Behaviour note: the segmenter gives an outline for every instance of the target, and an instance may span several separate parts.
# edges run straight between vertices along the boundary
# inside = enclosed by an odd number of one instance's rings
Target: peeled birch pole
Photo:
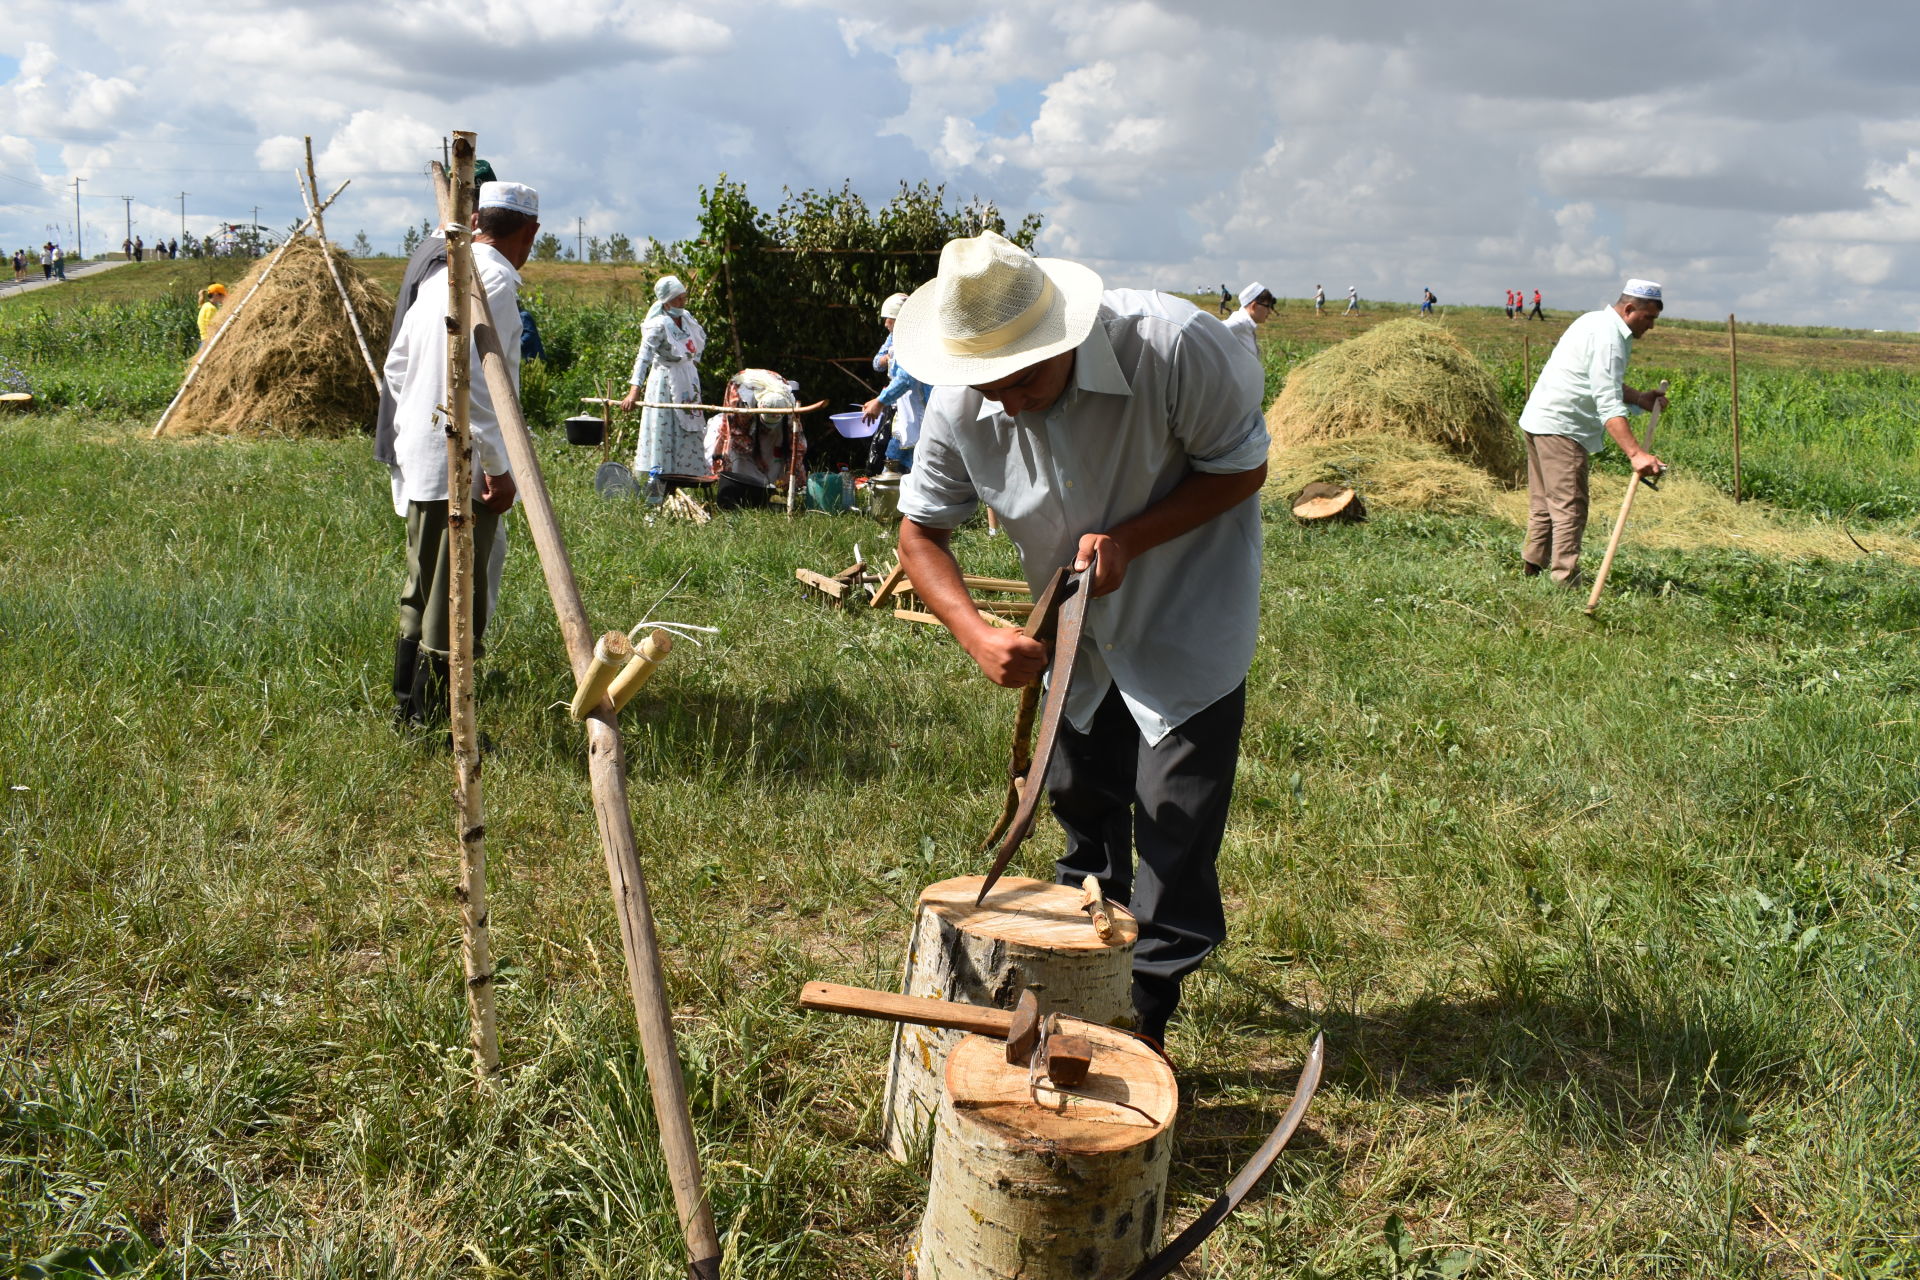
[[[264,284],[292,241],[314,223],[315,218],[335,201],[351,180],[344,181],[324,202],[322,202],[276,251],[254,284],[233,308],[202,349],[198,351],[181,386],[161,416],[149,438],[158,438],[187,389],[191,386],[205,360],[219,344],[249,302]]]
[[[627,794],[622,741],[610,707],[592,712],[586,721],[590,782],[615,906],[660,1139],[688,1251],[690,1280],[719,1280],[722,1253],[710,1203],[704,1192],[701,1166],[642,868],[639,862]],[[518,490],[576,680],[583,678],[592,662],[594,641],[568,554],[484,293],[475,286],[475,340]]]
[[[1630,474],[1625,497],[1584,611],[1588,616],[1593,614],[1600,598],[1636,496],[1643,483],[1637,474]],[[1661,412],[1657,409],[1651,415],[1643,445],[1650,453]],[[1664,396],[1669,388],[1668,380],[1662,380],[1659,386],[1659,393]]]
[[[664,630],[655,629],[640,645],[633,659],[614,680],[608,691],[608,696],[617,714],[651,678],[672,647],[672,635]]]
[[[1728,317],[1728,347],[1730,378],[1730,400],[1732,439],[1733,498],[1736,504],[1743,501],[1741,459],[1741,433],[1739,412],[1736,316],[1731,312]]]
[[[599,708],[615,679],[634,656],[633,647],[624,634],[614,631],[605,633],[596,643],[592,660],[585,675],[580,680],[570,705],[570,717],[577,722],[584,721],[588,714]]]
[[[313,207],[312,202],[318,199],[311,138],[309,134],[305,139],[306,169],[306,183],[302,189],[303,199],[311,214],[321,243],[322,255],[347,315],[355,339],[377,394],[382,388],[381,374],[371,355],[358,318],[342,278],[329,250],[321,212]]]
[[[1042,1014],[1058,1012],[1109,1025],[1132,1025],[1132,954],[1139,926],[1131,915],[1114,907],[1112,933],[1103,939],[1082,909],[1080,890],[1018,877],[1002,878],[989,905],[974,904],[983,878],[973,874],[935,883],[922,892],[902,982],[902,994],[1012,1009],[1023,990],[1035,990]],[[902,1024],[894,1035],[883,1106],[883,1139],[890,1156],[907,1163],[926,1150],[926,1137],[938,1108],[947,1057],[963,1037],[957,1030]]]
[[[486,887],[485,826],[475,691],[473,617],[476,594],[474,552],[473,446],[470,425],[471,365],[471,294],[462,285],[473,276],[469,197],[456,192],[454,225],[448,231],[447,408],[449,571],[449,697],[460,866],[459,897],[462,920],[462,956],[476,1074],[484,1081],[499,1069]],[[454,165],[472,171],[473,134],[455,133]]]

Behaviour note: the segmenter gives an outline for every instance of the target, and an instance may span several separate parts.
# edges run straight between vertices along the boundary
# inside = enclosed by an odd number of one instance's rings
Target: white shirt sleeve
[[[1611,334],[1596,334],[1589,355],[1588,376],[1590,390],[1598,417],[1602,425],[1614,418],[1627,416],[1627,407],[1621,397],[1626,363],[1624,345],[1614,340]]]
[[[978,415],[981,403],[978,393],[956,387],[935,387],[922,420],[912,468],[901,485],[900,511],[903,516],[927,528],[956,529],[978,509],[979,498],[956,441],[956,426]]]
[[[1196,471],[1213,474],[1234,474],[1255,470],[1266,462],[1269,440],[1260,406],[1263,390],[1263,373],[1224,326],[1201,314],[1184,324],[1174,342],[1170,363],[1168,421]]]

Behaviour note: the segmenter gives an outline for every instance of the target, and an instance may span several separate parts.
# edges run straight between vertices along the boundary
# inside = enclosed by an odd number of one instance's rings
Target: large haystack
[[[1409,318],[1386,323],[1323,352],[1295,368],[1266,417],[1276,456],[1293,446],[1365,436],[1385,438],[1379,448],[1391,449],[1395,441],[1426,444],[1508,486],[1524,479],[1524,450],[1502,407],[1498,388],[1490,372],[1449,332],[1432,321]]]
[[[260,260],[239,283],[229,285],[228,316],[197,374],[166,423],[166,435],[212,432],[288,435],[338,435],[368,428],[377,413],[377,396],[316,236],[297,236],[280,256],[264,286],[240,307],[272,256]],[[384,291],[361,274],[337,247],[327,246],[354,305],[375,362],[382,362],[394,304]]]

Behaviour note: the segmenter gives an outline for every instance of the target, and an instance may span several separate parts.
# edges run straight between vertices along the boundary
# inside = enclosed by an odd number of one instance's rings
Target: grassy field
[[[1920,1271],[1920,879],[1918,582],[1882,560],[1788,564],[1745,553],[1626,551],[1600,619],[1513,571],[1513,530],[1497,521],[1386,514],[1359,528],[1305,530],[1269,511],[1262,630],[1225,871],[1232,939],[1194,980],[1171,1046],[1183,1086],[1169,1215],[1179,1224],[1213,1196],[1276,1120],[1311,1035],[1328,1035],[1328,1078],[1292,1154],[1190,1270],[1209,1277],[1898,1277]],[[364,440],[146,442],[141,417],[75,408],[0,422],[0,706],[0,1255],[0,1274],[359,1277],[683,1275],[671,1202],[657,1154],[576,731],[555,706],[571,688],[531,547],[517,530],[482,687],[503,1060],[501,1087],[476,1092],[464,1053],[448,758],[389,729],[385,693],[401,535]],[[981,865],[975,846],[998,805],[1012,697],[990,690],[940,632],[803,600],[792,567],[835,569],[886,541],[871,521],[741,513],[699,530],[592,498],[592,453],[542,438],[543,454],[595,624],[630,625],[685,571],[686,585],[658,614],[722,629],[704,649],[682,646],[626,718],[634,806],[731,1278],[897,1276],[926,1188],[877,1149],[885,1029],[796,1012],[804,979],[894,982],[917,889]],[[1780,414],[1803,448],[1779,465],[1789,504],[1820,505],[1806,463],[1896,511],[1909,473],[1860,475],[1832,398]],[[1780,385],[1898,401],[1900,373],[1813,364]],[[1006,542],[969,529],[957,541],[969,568],[1013,572]],[[99,331],[97,355],[148,369],[133,322]],[[1044,825],[1016,869],[1043,875],[1060,838]],[[1267,341],[1276,366],[1306,345],[1281,323]]]

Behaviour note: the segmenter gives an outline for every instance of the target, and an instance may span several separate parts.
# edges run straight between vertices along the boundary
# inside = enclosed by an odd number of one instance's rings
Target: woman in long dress
[[[619,406],[629,411],[643,399],[655,405],[695,405],[701,402],[698,362],[707,340],[703,327],[685,310],[686,285],[671,274],[656,281],[655,300],[643,323],[642,337],[630,379],[630,390]],[[675,478],[705,477],[711,473],[710,459],[705,456],[705,415],[699,410],[667,407],[643,409],[634,466],[635,473],[670,486]]]

